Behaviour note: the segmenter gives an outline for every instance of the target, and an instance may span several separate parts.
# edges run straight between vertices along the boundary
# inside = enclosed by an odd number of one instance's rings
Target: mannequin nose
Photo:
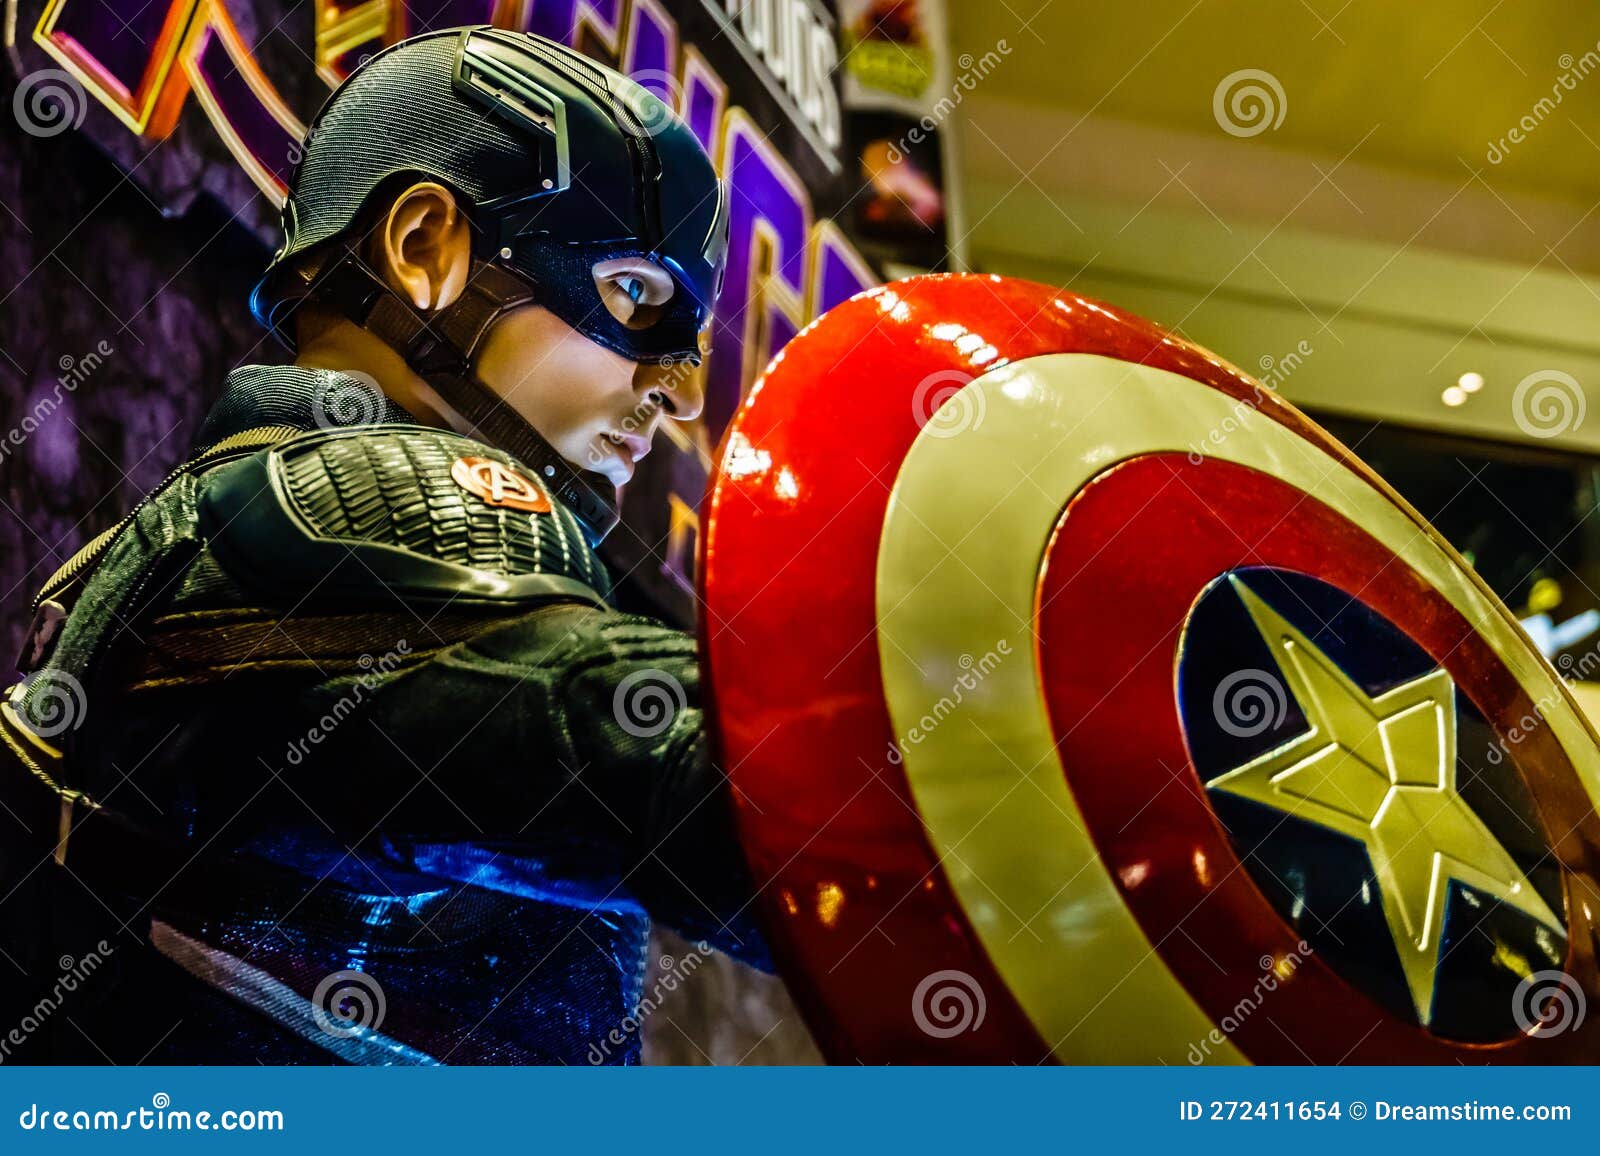
[[[656,390],[667,399],[663,411],[674,420],[689,421],[699,416],[704,407],[704,387],[701,369],[685,363],[664,366],[653,364],[640,365],[634,382],[642,395]]]

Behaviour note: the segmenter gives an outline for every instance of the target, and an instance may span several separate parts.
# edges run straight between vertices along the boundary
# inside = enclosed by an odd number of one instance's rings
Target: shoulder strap
[[[180,476],[201,467],[215,464],[230,457],[252,452],[287,440],[305,432],[293,426],[263,426],[242,431],[221,440],[174,469],[118,522],[95,537],[71,556],[43,585],[32,603],[33,621],[25,637],[18,667],[24,675],[39,668],[48,656],[52,644],[79,593],[110,545],[132,521],[153,496],[161,492]]]

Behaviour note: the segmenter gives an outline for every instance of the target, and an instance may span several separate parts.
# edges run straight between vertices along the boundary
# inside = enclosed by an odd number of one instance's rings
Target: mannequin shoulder
[[[573,599],[603,605],[610,594],[609,577],[574,515],[529,470],[499,450],[450,432],[415,426],[386,425],[310,432],[204,474],[198,483],[198,532],[228,575],[273,600],[357,600],[384,593],[408,603],[532,603]]]

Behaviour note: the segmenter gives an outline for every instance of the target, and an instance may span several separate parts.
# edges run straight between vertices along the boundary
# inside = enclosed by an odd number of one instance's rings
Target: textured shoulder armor
[[[534,477],[506,454],[459,435],[424,427],[376,426],[308,433],[205,475],[197,506],[200,534],[218,563],[236,580],[280,600],[305,597],[361,600],[387,591],[406,602],[511,604],[578,599],[604,605],[610,580],[573,514]]]

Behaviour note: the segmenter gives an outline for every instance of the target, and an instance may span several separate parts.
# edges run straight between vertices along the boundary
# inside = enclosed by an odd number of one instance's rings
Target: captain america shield
[[[1265,388],[1205,351],[1111,307],[1050,288],[998,277],[948,276],[898,282],[853,299],[808,328],[775,359],[726,433],[702,529],[703,650],[719,747],[775,955],[825,1054],[833,1061],[1196,1063],[1595,1062],[1600,1048],[1587,1008],[1597,989],[1593,926],[1600,748],[1563,684],[1495,597],[1423,520],[1328,435]]]

